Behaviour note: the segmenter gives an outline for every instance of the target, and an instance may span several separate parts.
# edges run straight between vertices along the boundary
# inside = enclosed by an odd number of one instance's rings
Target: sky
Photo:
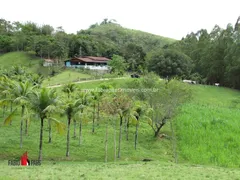
[[[122,26],[127,28],[140,30],[159,35],[176,39],[180,39],[189,33],[196,32],[201,29],[207,29],[209,33],[216,24],[225,29],[228,23],[235,24],[237,19],[240,14],[240,0],[57,0],[5,0],[1,0],[0,5],[0,17],[7,20],[24,22],[29,21],[37,23],[38,25],[49,24],[55,28],[61,26],[68,33],[75,33],[82,29],[87,29],[92,24],[101,22],[105,18],[114,19]]]

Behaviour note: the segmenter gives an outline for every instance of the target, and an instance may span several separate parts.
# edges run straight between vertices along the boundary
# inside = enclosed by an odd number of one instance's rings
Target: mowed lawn
[[[206,166],[193,165],[185,164],[177,164],[169,162],[156,161],[148,162],[134,161],[128,162],[106,163],[92,162],[94,163],[84,162],[55,162],[51,161],[45,162],[40,166],[18,167],[20,166],[8,166],[6,161],[0,161],[0,179],[5,180],[65,180],[76,180],[80,179],[101,180],[110,180],[114,179],[125,180],[140,180],[138,179],[147,180],[189,180],[240,180],[240,170],[236,169]]]

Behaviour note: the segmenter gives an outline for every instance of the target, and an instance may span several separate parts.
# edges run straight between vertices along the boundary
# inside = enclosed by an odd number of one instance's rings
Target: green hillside
[[[233,101],[235,99],[240,98],[240,92],[226,88],[210,86],[196,86],[194,89],[194,97],[192,101],[183,106],[180,114],[176,117],[175,121],[177,136],[178,151],[182,160],[198,164],[211,164],[229,167],[240,167],[240,140],[239,142],[240,126],[239,120],[240,116],[240,105],[234,106]]]
[[[24,66],[31,71],[37,71],[37,70],[42,64],[41,65],[42,60],[39,58],[38,58],[32,54],[25,52],[11,52],[9,53],[5,53],[7,54],[0,55],[0,63],[2,68],[9,68],[13,66],[19,65],[20,66]]]
[[[93,36],[100,41],[102,41],[106,43],[109,43],[115,46],[118,46],[123,47],[130,43],[137,44],[137,45],[142,47],[144,50],[146,52],[150,50],[159,48],[164,46],[164,45],[172,43],[176,41],[176,40],[169,38],[160,36],[145,32],[142,31],[125,28],[117,24],[112,23],[106,24],[96,26],[85,31],[79,31]]]
[[[42,59],[38,57],[33,53],[19,51],[17,52],[11,52],[0,55],[0,60],[1,68],[3,71],[5,70],[9,71],[13,66],[19,66],[25,68],[26,71],[32,73],[39,73],[44,76],[47,77],[51,74],[53,70],[57,73],[61,71],[61,67],[45,67],[41,64],[43,64],[43,60]]]

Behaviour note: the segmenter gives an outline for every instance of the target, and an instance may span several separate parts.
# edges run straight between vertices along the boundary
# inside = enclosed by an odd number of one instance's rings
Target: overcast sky
[[[228,23],[235,24],[238,16],[240,16],[240,0],[57,0],[1,0],[0,5],[0,18],[3,18],[7,20],[24,22],[29,21],[35,22],[40,25],[45,24],[49,24],[55,27],[62,26],[65,31],[69,33],[75,33],[81,29],[87,29],[90,25],[101,21],[105,18],[118,20],[116,21],[124,27],[140,30],[160,35],[177,39],[180,39],[188,33],[196,31],[203,28],[209,31],[217,24],[225,28]]]

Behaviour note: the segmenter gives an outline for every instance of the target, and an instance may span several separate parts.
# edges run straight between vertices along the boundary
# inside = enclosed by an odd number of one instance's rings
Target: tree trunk
[[[79,133],[79,145],[81,145],[82,137],[82,120],[80,120]]]
[[[25,135],[28,135],[28,119],[26,117],[25,122]]]
[[[116,130],[117,122],[117,118],[115,118],[115,122],[114,133],[114,161],[116,161],[117,152],[116,147]]]
[[[70,127],[71,117],[68,117],[68,125],[67,129],[68,127],[67,132],[67,146],[66,153],[66,157],[69,157],[69,151],[70,137]]]
[[[23,143],[23,134],[22,136],[23,132],[22,134],[23,128],[23,120],[21,119],[20,132],[20,148],[22,148],[22,143],[23,145],[22,141]]]
[[[122,132],[122,121],[123,119],[122,118],[124,117],[120,116],[120,124],[119,137],[119,141],[118,154],[118,158],[122,157],[121,156],[120,152],[121,154],[121,146]]]
[[[41,122],[40,131],[40,137],[39,150],[39,160],[42,161],[42,147],[43,133],[43,124],[44,118],[41,118]]]
[[[172,123],[172,120],[170,120],[170,126],[172,134],[172,145],[173,151],[175,162],[176,164],[178,162],[177,159],[176,142],[175,135],[174,136],[174,131]]]
[[[107,118],[106,129],[105,142],[105,162],[107,162],[108,154],[108,120]]]
[[[125,116],[124,121],[124,126],[125,124],[124,128],[124,132],[128,131],[127,130],[127,118]]]
[[[100,102],[98,100],[97,111],[97,126],[99,126],[100,114]]]
[[[49,139],[48,143],[51,143],[52,141],[52,131],[51,124],[51,120],[48,120],[49,134]]]
[[[76,125],[76,120],[74,118],[74,137],[76,140],[76,127],[77,123]]]
[[[12,113],[12,106],[13,104],[11,100],[10,107],[10,113]],[[10,120],[10,125],[12,125],[12,120]]]
[[[134,145],[135,149],[136,151],[137,146],[138,136],[138,132],[139,122],[137,122],[136,126],[135,139],[135,147]]]
[[[129,117],[127,118],[126,127],[126,139],[128,142],[129,138]]]
[[[2,116],[4,119],[5,115],[6,107],[7,106],[3,105],[2,112]]]
[[[157,128],[155,132],[155,133],[154,137],[158,137],[159,133],[161,129],[165,124],[166,123],[160,123],[162,124],[158,127]]]
[[[22,148],[23,142],[23,122],[24,120],[23,119],[25,107],[23,106],[22,105],[21,119],[20,132],[20,148]]]
[[[94,102],[93,112],[93,116],[92,129],[92,133],[96,132],[95,131],[95,116],[96,106]]]

